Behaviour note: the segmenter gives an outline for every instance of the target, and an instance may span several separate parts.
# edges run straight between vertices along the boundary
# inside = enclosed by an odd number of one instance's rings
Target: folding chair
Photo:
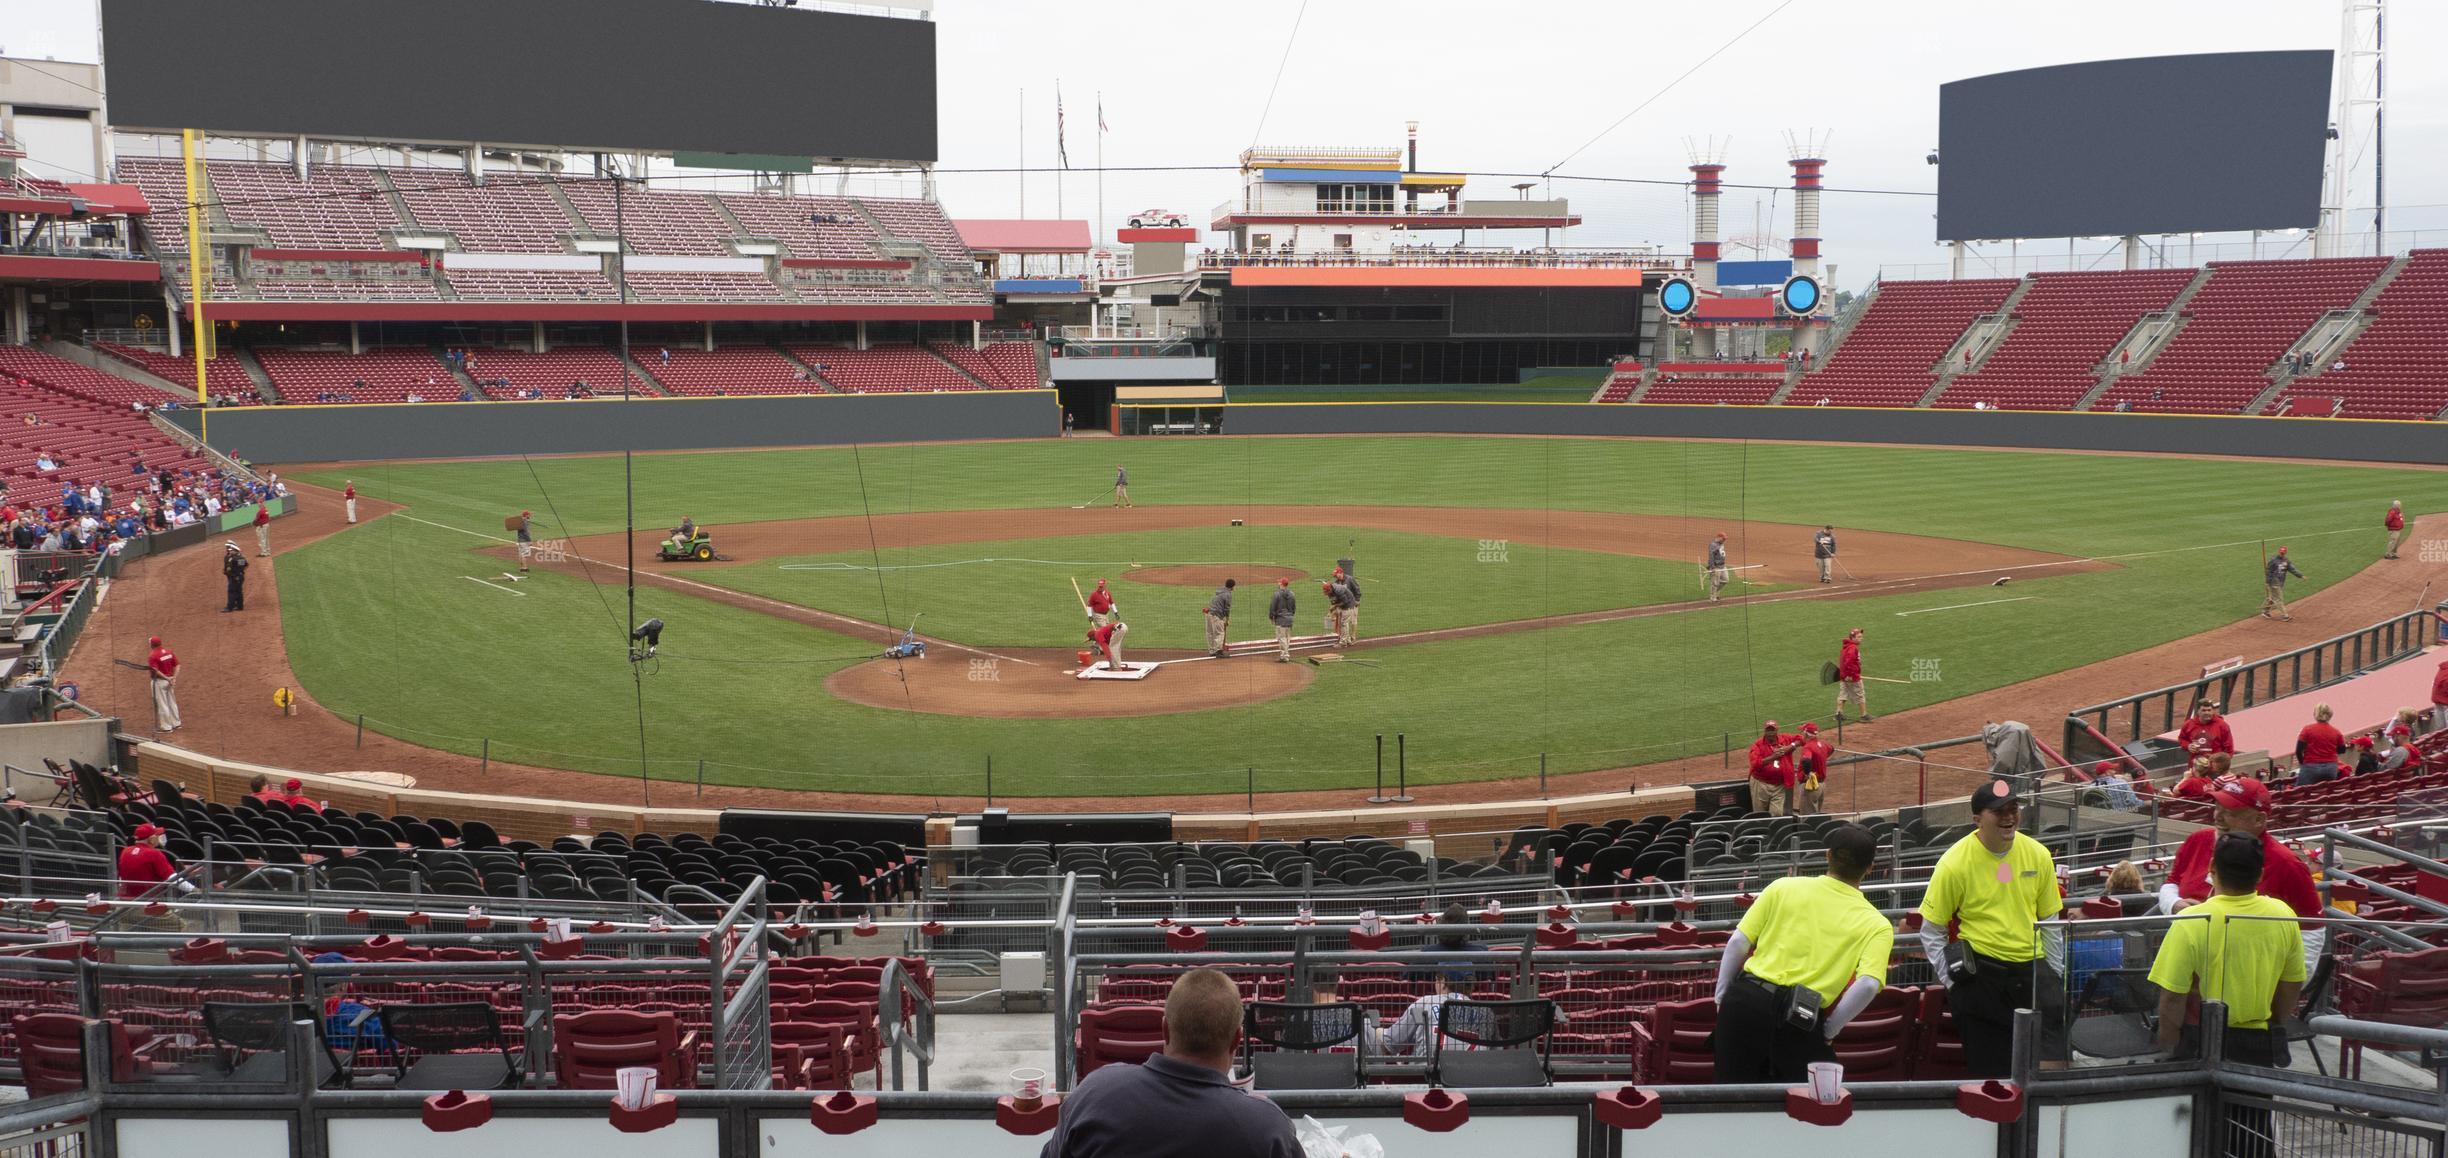
[[[520,1084],[521,1070],[501,1029],[498,1012],[484,1001],[381,1006],[377,1015],[386,1034],[399,1049],[402,1061],[397,1088],[421,1090],[472,1090],[512,1088]],[[412,1063],[406,1060],[409,1054],[417,1055]]]
[[[1253,1000],[1244,1006],[1243,1059],[1258,1089],[1352,1089],[1361,1087],[1365,1046],[1360,1005],[1346,1002],[1311,1004]]]
[[[1443,1003],[1438,1009],[1438,1025],[1428,1073],[1433,1084],[1468,1088],[1510,1086],[1545,1086],[1553,1084],[1551,1056],[1556,1006],[1548,999],[1493,1001],[1454,998]]]

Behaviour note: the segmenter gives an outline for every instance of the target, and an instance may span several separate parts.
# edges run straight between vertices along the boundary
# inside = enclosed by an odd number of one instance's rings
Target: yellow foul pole
[[[192,349],[195,365],[197,402],[201,407],[207,400],[207,359],[209,354],[205,310],[209,284],[208,248],[204,238],[202,203],[204,195],[200,158],[196,152],[196,130],[188,129],[182,132],[182,150],[186,187],[186,227],[190,264],[189,304],[193,330]]]

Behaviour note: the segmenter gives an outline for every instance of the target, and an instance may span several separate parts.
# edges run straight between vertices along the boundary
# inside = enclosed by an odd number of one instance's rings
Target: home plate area
[[[1146,678],[1155,671],[1160,663],[1137,663],[1125,662],[1118,666],[1100,659],[1088,667],[1077,671],[1076,678],[1083,680],[1140,680]]]
[[[1160,667],[1172,664],[1207,662],[1216,657],[1201,655],[1142,663],[1126,661],[1117,667],[1108,661],[1099,660],[1071,673],[1079,680],[1143,680]],[[1277,648],[1276,640],[1270,639],[1227,642],[1226,657],[1258,657],[1272,654]],[[1293,636],[1290,642],[1291,649],[1297,651],[1333,647],[1337,638],[1331,634]]]

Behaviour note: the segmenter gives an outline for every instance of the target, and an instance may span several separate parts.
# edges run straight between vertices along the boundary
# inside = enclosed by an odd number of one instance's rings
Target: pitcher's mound
[[[1075,652],[1047,649],[1005,651],[989,657],[936,646],[925,659],[870,661],[837,671],[824,682],[833,696],[869,707],[968,717],[1040,718],[1141,716],[1210,710],[1268,701],[1300,690],[1312,681],[1316,669],[1305,663],[1286,664],[1255,657],[1164,664],[1142,681],[1078,680]],[[1197,657],[1199,653],[1130,650],[1125,657],[1132,663]]]
[[[1272,587],[1280,578],[1305,579],[1308,573],[1298,568],[1269,564],[1245,565],[1229,564],[1225,565],[1191,564],[1147,567],[1127,571],[1121,576],[1133,582],[1205,588],[1220,587],[1226,578],[1237,579],[1239,587]]]

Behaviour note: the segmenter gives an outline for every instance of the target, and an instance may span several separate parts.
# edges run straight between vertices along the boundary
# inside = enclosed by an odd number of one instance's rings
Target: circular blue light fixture
[[[1675,276],[1661,283],[1658,290],[1658,302],[1660,310],[1669,318],[1680,318],[1688,315],[1696,308],[1698,297],[1696,289],[1689,280]]]
[[[1778,300],[1783,311],[1793,316],[1808,316],[1814,313],[1822,301],[1822,288],[1815,278],[1807,276],[1794,276],[1784,283],[1779,291]]]

